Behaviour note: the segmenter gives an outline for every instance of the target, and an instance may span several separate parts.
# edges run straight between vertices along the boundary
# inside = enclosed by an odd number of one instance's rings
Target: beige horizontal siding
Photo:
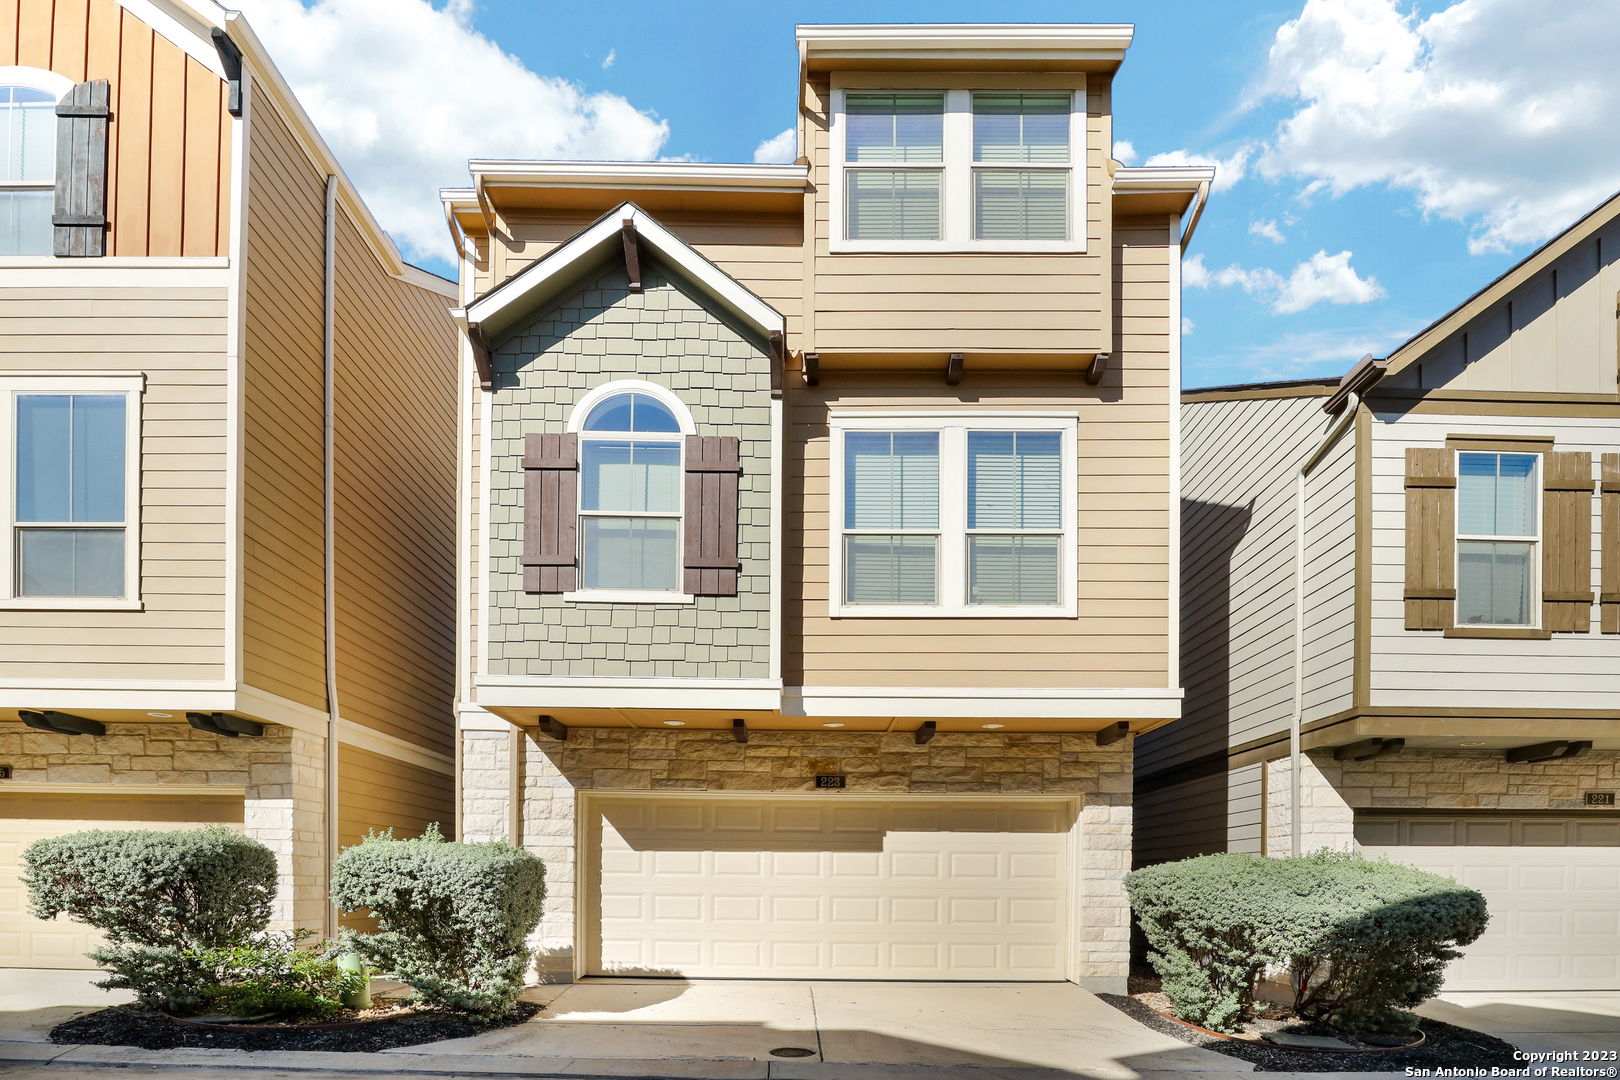
[[[147,377],[142,401],[140,526],[142,611],[8,612],[0,623],[0,670],[10,679],[218,680],[224,677],[226,421],[225,359],[227,304],[224,289],[96,289],[11,289],[0,293],[0,372],[49,370],[72,374],[141,371]]]
[[[382,832],[391,828],[398,839],[419,836],[430,824],[439,823],[441,833],[448,839],[453,837],[453,777],[349,745],[341,745],[339,750],[338,839],[341,847],[356,845],[369,831]]]

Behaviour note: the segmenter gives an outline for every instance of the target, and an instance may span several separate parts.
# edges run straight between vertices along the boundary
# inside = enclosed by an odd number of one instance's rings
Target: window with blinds
[[[17,557],[15,595],[21,597],[125,597],[127,588],[126,548],[127,428],[128,397],[123,394],[26,393],[15,396],[15,538]]]
[[[937,432],[850,432],[845,435],[844,472],[844,602],[850,604],[935,604],[938,597],[938,559],[940,520],[940,469],[939,436]]]
[[[1069,235],[1069,94],[974,93],[973,98],[973,234],[976,240],[1064,240]]]
[[[580,447],[581,564],[585,589],[678,590],[680,583],[679,544],[683,475],[679,424],[667,408],[650,395],[630,393],[610,397],[594,408],[585,422]]]
[[[1061,436],[1059,432],[1037,431],[1008,432],[972,431],[967,434],[967,595],[969,604],[1008,605],[1054,605],[1060,601],[1060,542],[1062,537]]]
[[[1457,625],[1529,626],[1534,624],[1539,541],[1537,454],[1463,452],[1458,454],[1456,614]]]
[[[851,93],[845,99],[845,174],[846,236],[850,239],[881,240],[938,240],[941,235],[941,208],[944,154],[944,95],[940,93]]]

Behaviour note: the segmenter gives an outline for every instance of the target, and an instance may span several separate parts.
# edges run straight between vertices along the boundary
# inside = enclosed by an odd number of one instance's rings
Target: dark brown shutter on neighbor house
[[[576,537],[578,516],[578,436],[574,434],[527,434],[525,443],[524,526],[524,548],[522,559],[525,592],[558,593],[577,589]]]
[[[1455,595],[1455,487],[1454,453],[1449,449],[1407,448],[1406,453],[1406,542],[1405,623],[1406,629],[1448,629],[1452,625]]]
[[[1601,632],[1607,634],[1620,633],[1620,453],[1604,453],[1601,458],[1601,529],[1600,568],[1601,572],[1600,617]]]
[[[1543,614],[1543,628],[1552,632],[1590,632],[1592,597],[1591,586],[1591,500],[1593,487],[1591,454],[1587,452],[1548,452],[1543,455]]]
[[[739,438],[731,436],[687,436],[686,441],[685,533],[684,590],[693,595],[737,596],[740,565],[738,551],[738,501],[740,470]]]
[[[57,127],[56,173],[53,212],[53,255],[103,257],[105,251],[108,137],[110,90],[108,79],[99,79],[77,84],[56,106]]]

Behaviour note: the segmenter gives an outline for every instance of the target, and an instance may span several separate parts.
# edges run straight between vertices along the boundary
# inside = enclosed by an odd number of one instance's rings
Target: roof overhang
[[[1135,33],[1132,24],[996,24],[843,24],[799,25],[795,31],[806,71],[859,70],[946,70],[1113,71],[1120,65]]]
[[[1211,166],[1166,166],[1131,168],[1123,167],[1114,168],[1112,202],[1114,217],[1185,214],[1191,205],[1193,213],[1182,233],[1181,246],[1185,250],[1201,215],[1215,176],[1215,168]]]
[[[491,343],[530,313],[598,272],[604,260],[624,258],[627,222],[636,240],[709,297],[721,309],[767,338],[785,331],[785,317],[659,223],[641,207],[627,201],[457,313],[458,321],[475,328]]]
[[[584,211],[596,213],[630,200],[654,214],[722,209],[729,213],[802,214],[803,197],[810,184],[807,164],[724,164],[677,162],[611,162],[474,160],[469,163],[475,201],[503,215],[520,215],[527,211]]]

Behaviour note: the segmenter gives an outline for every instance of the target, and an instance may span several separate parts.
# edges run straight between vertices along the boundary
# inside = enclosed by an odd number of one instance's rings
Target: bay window
[[[945,616],[1072,617],[1076,607],[1074,507],[1075,427],[1073,419],[1019,414],[959,416],[853,414],[832,419],[833,477],[830,611],[836,616]]]

